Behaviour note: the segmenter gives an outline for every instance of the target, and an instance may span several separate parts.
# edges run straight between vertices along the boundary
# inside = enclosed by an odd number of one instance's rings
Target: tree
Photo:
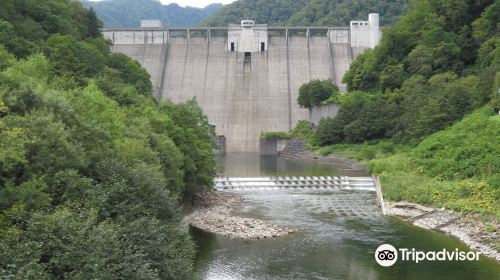
[[[0,43],[0,71],[10,66],[14,63],[15,59],[15,57],[6,50],[4,46]]]
[[[179,206],[180,200],[199,190],[200,186],[210,185],[215,171],[212,155],[213,129],[194,101],[179,105],[156,101],[152,96],[149,75],[138,63],[123,55],[110,55],[107,42],[97,33],[89,35],[89,30],[95,32],[97,21],[76,2],[67,0],[42,0],[22,1],[4,0],[0,12],[0,40],[7,40],[6,47],[0,44],[0,278],[11,279],[189,279],[195,278],[194,265],[194,245],[186,228],[181,225]],[[24,42],[44,52],[26,57],[16,51],[16,59],[10,51],[12,42]]]
[[[332,96],[339,93],[338,87],[330,80],[314,80],[302,85],[299,89],[299,95],[297,100],[298,104],[302,107],[308,108],[312,108],[313,106],[318,105],[323,101],[328,99]]]
[[[498,1],[473,2],[462,0],[451,1],[412,1],[406,14],[400,18],[394,26],[384,30],[384,35],[379,45],[372,50],[367,50],[356,58],[343,78],[350,91],[342,101],[342,106],[338,114],[334,119],[323,122],[317,130],[319,142],[324,144],[339,143],[357,143],[368,140],[388,137],[401,142],[416,144],[424,138],[451,125],[473,110],[489,102],[494,102],[496,95],[495,79],[500,59],[500,52],[498,46],[498,29],[497,20]],[[365,93],[352,93],[358,89]],[[354,102],[349,96],[360,99]]]
[[[87,32],[87,36],[91,38],[96,38],[100,36],[101,35],[100,30],[101,27],[102,29],[102,24],[100,20],[97,17],[93,8],[91,7],[90,9],[86,10],[85,15],[85,19],[88,30]]]
[[[51,36],[44,45],[44,52],[49,60],[50,60],[55,73],[60,76],[68,76],[81,83],[88,78],[94,77],[101,72],[104,67],[105,56],[93,45],[86,42],[81,42],[72,36],[65,36],[56,34]]]
[[[134,85],[138,93],[149,97],[152,93],[152,84],[148,72],[136,61],[131,60],[130,58],[123,54],[118,53],[110,54],[107,65],[119,71],[120,78],[124,81]]]
[[[254,19],[259,23],[264,23],[272,25],[299,26],[347,26],[351,20],[359,20],[367,18],[369,13],[376,11],[380,13],[381,17],[381,24],[386,25],[394,23],[398,16],[402,14],[408,5],[408,0],[390,0],[386,1],[364,0],[359,0],[355,2],[342,0],[301,0],[297,1],[285,0],[257,1],[241,0],[225,6],[221,9],[208,17],[203,23],[203,25],[214,26],[226,26],[232,23],[237,23],[244,18]]]

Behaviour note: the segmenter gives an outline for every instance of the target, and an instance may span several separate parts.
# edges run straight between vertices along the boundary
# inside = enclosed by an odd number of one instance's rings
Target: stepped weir
[[[385,215],[384,203],[378,177],[360,177],[338,176],[270,176],[268,177],[219,177],[215,179],[214,188],[218,191],[231,193],[252,194],[262,198],[262,195],[267,194],[272,197],[293,194],[306,194],[307,199],[302,200],[302,203],[317,207],[319,211],[326,211],[333,214],[345,216],[350,215],[363,218],[381,215]]]
[[[374,181],[372,177],[322,176],[274,176],[270,177],[222,177],[216,178],[214,188],[219,191],[228,190],[254,190],[277,189],[331,189],[354,190],[376,191]]]

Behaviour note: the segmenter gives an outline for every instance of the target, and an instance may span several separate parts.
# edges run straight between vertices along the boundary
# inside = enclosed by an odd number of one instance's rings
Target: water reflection
[[[339,166],[317,162],[298,161],[286,159],[276,156],[261,156],[257,153],[232,153],[220,158],[219,159],[219,169],[222,170],[225,176],[262,176],[285,175],[293,175],[297,176],[312,175],[322,176],[327,175],[340,175]]]

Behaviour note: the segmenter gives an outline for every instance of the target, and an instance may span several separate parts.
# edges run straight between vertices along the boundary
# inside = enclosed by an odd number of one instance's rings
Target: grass
[[[267,132],[262,132],[260,136],[261,139],[269,139],[273,138],[282,139],[287,139],[291,138],[290,134],[288,132],[278,131],[271,131]]]
[[[487,232],[491,233],[496,232],[496,227],[494,225],[488,224],[490,225],[486,225],[484,229]]]
[[[362,144],[339,144],[322,147],[316,149],[316,152],[322,155],[327,155],[333,153],[358,160],[363,161],[370,160],[387,156],[397,153],[405,152],[411,148],[403,145],[399,145],[387,140],[382,140],[380,141],[375,141],[369,142]]]

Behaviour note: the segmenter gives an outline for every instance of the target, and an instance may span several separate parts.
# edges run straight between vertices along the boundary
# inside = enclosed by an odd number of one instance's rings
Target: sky
[[[233,2],[236,0],[159,0],[164,4],[176,3],[183,7],[187,6],[198,7],[204,7],[212,3],[217,3],[228,4]],[[90,0],[93,1],[102,1],[100,0]]]
[[[187,6],[198,7],[204,7],[212,3],[217,3],[228,4],[233,2],[236,0],[159,0],[164,4],[176,3],[183,7]]]

